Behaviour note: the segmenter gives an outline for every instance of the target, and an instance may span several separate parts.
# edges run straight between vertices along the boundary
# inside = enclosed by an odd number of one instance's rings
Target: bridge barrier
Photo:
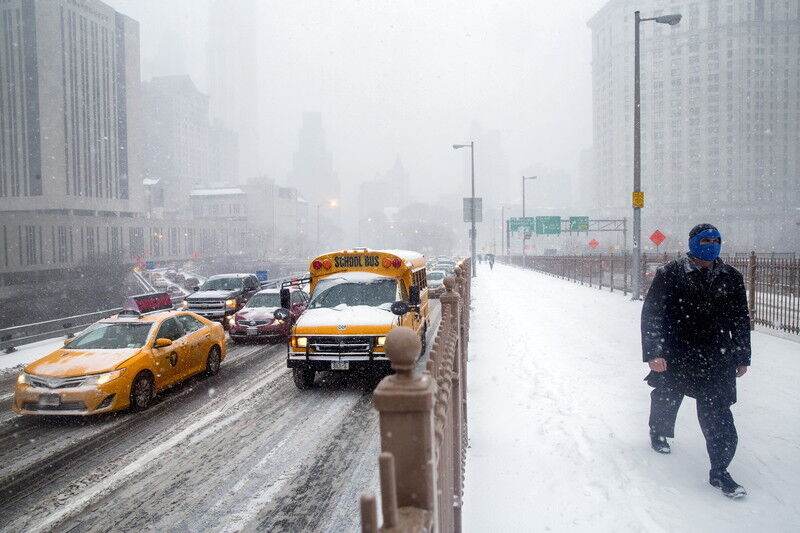
[[[748,255],[721,256],[724,261],[741,272],[747,289],[751,323],[751,329],[758,325],[793,334],[800,334],[800,260],[791,254],[762,256],[752,252]],[[525,256],[525,267],[592,287],[607,288],[611,291],[620,290],[625,294],[631,290],[631,258],[629,254],[617,255]],[[640,276],[642,291],[646,294],[658,267],[683,254],[642,254]],[[522,255],[501,257],[501,262],[522,267]]]
[[[416,364],[421,348],[420,340],[413,330],[403,327],[393,328],[387,336],[386,351],[395,374],[384,378],[375,390],[374,400],[380,421],[381,451],[379,458],[380,485],[383,525],[379,529],[376,497],[370,493],[361,496],[361,524],[363,533],[393,533],[425,531],[461,531],[462,504],[467,434],[467,399],[466,395],[471,267],[468,259],[457,265],[455,276],[444,279],[446,291],[441,297],[442,317],[424,372],[416,371]]]

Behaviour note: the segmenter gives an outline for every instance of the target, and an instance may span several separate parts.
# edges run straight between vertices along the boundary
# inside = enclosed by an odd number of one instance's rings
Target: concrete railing
[[[401,327],[391,330],[386,339],[386,351],[395,374],[384,378],[375,390],[374,401],[380,417],[381,452],[379,460],[383,525],[379,529],[376,498],[371,494],[361,496],[361,523],[363,533],[435,531],[461,531],[461,520],[465,459],[467,440],[466,381],[471,271],[468,259],[456,267],[456,276],[445,279],[446,292],[441,296],[442,318],[424,372],[416,371],[416,364],[421,348],[420,339],[412,329]]]

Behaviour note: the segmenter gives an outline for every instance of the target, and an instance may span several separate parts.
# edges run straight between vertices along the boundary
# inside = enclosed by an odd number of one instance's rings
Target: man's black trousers
[[[706,445],[711,464],[711,469],[726,470],[734,456],[738,441],[738,437],[729,404],[718,399],[706,397],[697,397],[697,413],[700,426],[706,441]],[[659,435],[672,438],[674,434],[674,428],[678,411],[684,396],[683,392],[667,386],[655,387],[651,392],[651,408],[649,422],[651,430]]]

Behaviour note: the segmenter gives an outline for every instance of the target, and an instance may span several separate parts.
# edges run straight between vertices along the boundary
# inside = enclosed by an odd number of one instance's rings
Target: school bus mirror
[[[398,316],[402,316],[407,313],[408,313],[410,309],[410,305],[406,302],[402,301],[397,301],[392,304],[390,309],[392,313]]]
[[[420,291],[420,287],[417,285],[412,285],[409,289],[409,303],[414,306],[418,306],[421,302]]]
[[[290,298],[290,288],[282,288],[280,291],[280,302],[281,308],[289,309],[291,305]]]

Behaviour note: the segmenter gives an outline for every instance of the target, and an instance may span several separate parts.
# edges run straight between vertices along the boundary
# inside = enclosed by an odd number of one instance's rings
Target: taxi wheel
[[[219,372],[220,368],[221,360],[220,348],[217,346],[213,346],[209,352],[207,359],[205,374],[207,376],[211,376],[215,375]]]
[[[308,389],[314,386],[315,376],[316,372],[312,369],[294,368],[293,371],[293,379],[295,384],[297,388],[303,390]]]
[[[154,394],[154,384],[152,376],[147,372],[140,372],[136,377],[131,388],[130,399],[131,410],[138,411],[146,410],[149,406]]]

